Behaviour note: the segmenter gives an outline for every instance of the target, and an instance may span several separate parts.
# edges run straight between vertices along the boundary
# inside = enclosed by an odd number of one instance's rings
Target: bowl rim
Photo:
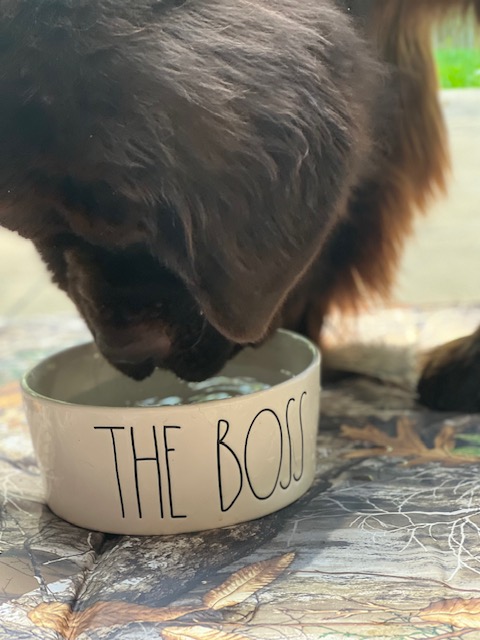
[[[266,389],[260,390],[246,395],[200,403],[157,406],[122,406],[94,405],[70,402],[45,395],[32,388],[28,382],[28,378],[39,368],[45,366],[48,362],[57,358],[61,355],[91,347],[95,347],[95,342],[89,341],[75,345],[51,354],[26,371],[20,379],[20,385],[23,395],[50,404],[82,410],[88,409],[101,412],[124,411],[142,411],[142,415],[148,412],[181,412],[196,410],[200,405],[203,409],[230,406],[239,402],[245,402],[247,398],[256,398],[262,395],[268,394],[292,383],[301,380],[309,375],[312,369],[320,368],[321,358],[321,353],[317,345],[310,339],[293,331],[285,329],[278,329],[271,337],[279,333],[286,335],[289,339],[303,343],[303,346],[310,350],[313,360],[299,373],[285,380]],[[320,388],[320,375],[318,375],[318,383]]]

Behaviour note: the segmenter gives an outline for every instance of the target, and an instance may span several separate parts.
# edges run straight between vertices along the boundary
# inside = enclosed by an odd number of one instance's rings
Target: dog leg
[[[417,388],[420,402],[431,409],[445,411],[480,412],[480,327],[473,334],[453,341],[436,348],[426,354]]]

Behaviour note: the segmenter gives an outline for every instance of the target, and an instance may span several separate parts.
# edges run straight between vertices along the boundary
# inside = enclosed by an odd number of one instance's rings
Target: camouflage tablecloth
[[[337,359],[360,373],[331,385],[323,391],[321,423],[318,438],[318,469],[314,485],[302,499],[280,512],[254,522],[206,533],[161,537],[119,537],[79,529],[53,516],[45,504],[16,380],[23,371],[46,354],[88,338],[81,321],[71,317],[40,318],[0,324],[0,640],[47,639],[114,640],[154,639],[191,640],[387,638],[404,639],[480,638],[480,416],[435,414],[416,407],[413,391],[415,355],[420,349],[469,332],[480,320],[480,307],[463,309],[389,309],[341,323],[332,319],[327,329],[327,342],[337,344]]]

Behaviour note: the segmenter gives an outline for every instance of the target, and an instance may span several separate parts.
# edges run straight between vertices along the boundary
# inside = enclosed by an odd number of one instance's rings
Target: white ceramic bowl
[[[154,395],[176,396],[180,383],[171,373],[159,370],[140,384],[115,371],[99,354],[92,343],[64,351],[45,360],[24,376],[22,387],[28,422],[45,485],[47,504],[59,516],[80,527],[118,534],[168,534],[216,528],[258,518],[292,503],[310,487],[315,473],[315,446],[319,415],[320,375],[320,356],[316,347],[306,339],[288,331],[280,331],[260,348],[244,350],[225,366],[222,375],[233,377],[249,375],[272,387],[243,396],[194,404],[153,407],[123,406],[127,400],[131,402]]]

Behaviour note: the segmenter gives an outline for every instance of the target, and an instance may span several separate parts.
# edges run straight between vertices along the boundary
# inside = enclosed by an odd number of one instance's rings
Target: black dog
[[[32,240],[50,269],[57,284],[68,293],[87,322],[101,351],[117,368],[140,380],[157,366],[168,367],[184,378],[201,379],[216,372],[241,345],[261,342],[279,325],[296,328],[317,339],[325,313],[334,306],[354,306],[367,295],[387,293],[413,215],[443,183],[447,161],[443,123],[437,97],[428,30],[436,17],[454,5],[480,7],[480,0],[357,0],[353,2],[325,0],[0,0],[0,224]],[[471,409],[473,388],[462,403]],[[472,408],[480,408],[478,392]]]

